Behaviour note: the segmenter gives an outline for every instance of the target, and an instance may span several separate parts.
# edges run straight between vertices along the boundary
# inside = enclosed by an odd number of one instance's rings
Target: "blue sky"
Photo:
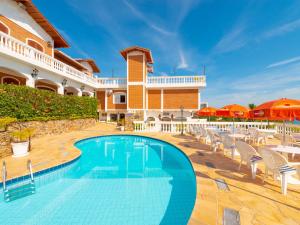
[[[124,76],[126,72],[126,64],[119,53],[121,49],[134,45],[151,48],[154,59],[154,76],[171,75],[175,73],[179,75],[186,75],[201,74],[203,66],[206,65],[207,83],[207,88],[203,91],[202,100],[207,101],[209,105],[218,107],[226,104],[237,103],[246,105],[250,103],[258,104],[265,101],[281,97],[300,98],[300,0],[294,0],[178,0],[52,0],[50,4],[40,0],[33,0],[40,10],[55,26],[67,40],[72,47],[64,51],[74,57],[86,57],[95,59],[102,71],[99,77],[110,77],[114,70],[114,76]]]

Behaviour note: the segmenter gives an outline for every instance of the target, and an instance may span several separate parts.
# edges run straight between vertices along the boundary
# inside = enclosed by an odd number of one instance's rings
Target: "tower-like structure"
[[[147,77],[149,65],[153,63],[153,59],[150,50],[145,48],[135,46],[133,47],[127,48],[121,51],[122,56],[124,57],[127,62],[127,111],[132,112],[139,112],[139,111],[143,114],[145,113],[147,94],[146,89]]]

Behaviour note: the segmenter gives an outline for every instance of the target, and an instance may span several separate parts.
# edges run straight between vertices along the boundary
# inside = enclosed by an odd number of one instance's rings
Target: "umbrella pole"
[[[233,118],[233,134],[235,134],[235,122],[234,124],[235,120],[234,122],[234,116]]]
[[[283,124],[283,143],[281,144],[285,145],[286,141],[286,122],[284,119]]]

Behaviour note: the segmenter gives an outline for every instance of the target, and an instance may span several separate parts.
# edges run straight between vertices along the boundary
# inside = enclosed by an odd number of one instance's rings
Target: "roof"
[[[22,3],[25,7],[25,9],[30,16],[50,35],[54,41],[54,47],[57,48],[64,48],[69,47],[69,44],[67,42],[51,23],[49,22],[37,8],[33,3],[31,0],[14,0],[18,3]]]
[[[85,70],[83,71],[89,70],[86,67],[71,57],[61,51],[60,51],[56,49],[54,51],[54,57],[59,60],[81,71]]]
[[[123,56],[126,61],[127,59],[127,54],[133,51],[140,51],[144,53],[145,53],[147,61],[147,63],[152,64],[154,63],[152,56],[151,50],[149,50],[149,49],[137,46],[131,46],[133,47],[129,47],[120,51],[121,55]]]
[[[95,61],[92,59],[75,59],[77,62],[82,63],[80,62],[85,62],[89,63],[92,68],[94,73],[100,73],[100,69],[97,65]]]

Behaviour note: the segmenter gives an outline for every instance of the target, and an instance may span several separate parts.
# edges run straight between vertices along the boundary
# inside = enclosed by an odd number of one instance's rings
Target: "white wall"
[[[53,45],[53,40],[35,21],[26,11],[26,10],[20,7],[15,1],[9,0],[0,0],[0,14],[3,15],[11,20],[20,26],[39,37],[46,41],[50,41]]]

